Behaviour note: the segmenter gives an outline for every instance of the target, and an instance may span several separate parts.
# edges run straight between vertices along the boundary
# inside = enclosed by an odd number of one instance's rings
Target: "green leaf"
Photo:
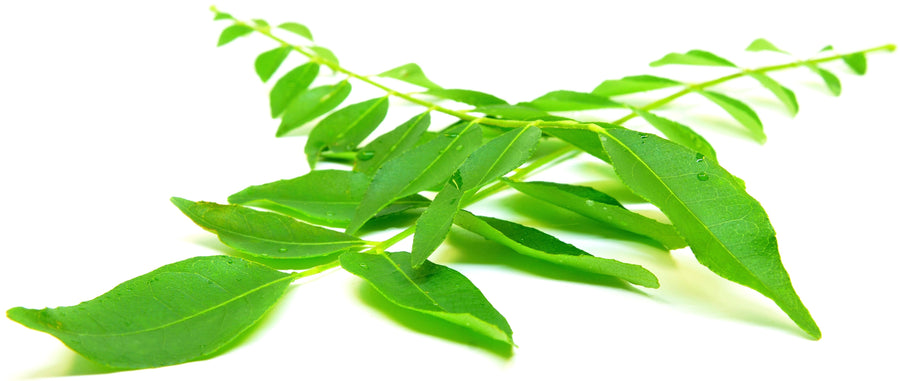
[[[628,94],[678,86],[681,82],[661,77],[646,75],[640,75],[638,76],[630,76],[615,80],[606,80],[595,88],[592,92],[592,94],[605,97]]]
[[[296,178],[252,186],[228,197],[230,203],[247,205],[260,207],[318,224],[337,227],[346,227],[353,215],[357,206],[363,198],[370,182],[369,177],[362,173],[337,170],[316,170]],[[396,201],[381,211],[380,215],[395,213],[412,208],[425,207],[430,203],[428,199],[415,194]]]
[[[334,65],[338,65],[339,61],[336,55],[330,50],[324,47],[320,46],[313,46],[308,48],[316,53],[319,57],[325,60],[334,64]]]
[[[489,117],[514,120],[542,120],[546,121],[561,120],[566,120],[567,118],[555,116],[547,113],[534,107],[527,103],[521,103],[514,105],[509,105],[505,104],[482,106],[476,108],[472,111],[483,113]]]
[[[766,88],[772,92],[787,108],[789,112],[792,116],[796,115],[799,109],[795,94],[789,89],[783,86],[770,77],[762,73],[750,73],[749,75],[755,79]]]
[[[265,28],[269,28],[270,26],[268,22],[263,19],[254,19],[252,20],[258,27]]]
[[[327,256],[362,246],[365,242],[356,237],[339,232],[301,222],[290,217],[270,212],[259,211],[239,205],[224,205],[208,202],[196,202],[174,197],[170,200],[187,216],[199,226],[217,235],[224,244],[252,256],[266,258],[289,259],[307,258]]]
[[[651,238],[670,250],[681,248],[686,246],[684,239],[679,235],[674,226],[662,223],[634,212],[628,210],[617,201],[606,194],[589,187],[547,182],[519,182],[504,180],[506,184],[520,192],[552,204],[572,211],[616,228]]]
[[[691,50],[685,53],[670,53],[658,60],[650,63],[650,67],[655,67],[672,64],[708,66],[714,66],[737,67],[735,64],[710,52],[699,50]]]
[[[640,266],[594,256],[539,230],[504,220],[489,217],[477,216],[464,210],[457,214],[455,222],[458,226],[505,246],[521,254],[568,268],[589,273],[614,276],[634,284],[652,288],[659,288],[658,279],[652,273]]]
[[[42,309],[12,308],[6,312],[9,318],[30,328],[51,334],[88,359],[110,367],[135,369],[166,366],[199,359],[218,351],[258,321],[284,294],[294,277],[259,264],[227,256],[194,257],[167,265],[123,283],[101,296],[74,306]]]
[[[842,88],[840,80],[834,74],[829,71],[818,66],[813,64],[807,64],[807,67],[822,78],[829,90],[834,96],[838,96],[841,94]]]
[[[606,97],[590,93],[561,90],[547,93],[529,102],[528,105],[544,111],[574,111],[607,108],[620,108],[625,106],[620,103],[613,101]]]
[[[231,14],[217,11],[218,10],[213,10],[215,14],[214,19],[214,21],[223,20],[235,20],[235,19]]]
[[[856,53],[843,56],[842,59],[856,74],[860,75],[864,75],[867,70],[867,61],[866,57],[864,53]]]
[[[788,53],[778,48],[773,44],[767,40],[762,38],[758,38],[752,42],[745,50],[754,52],[763,51],[772,51],[781,53],[788,54]]]
[[[307,89],[310,84],[314,81],[319,72],[319,65],[315,63],[310,62],[293,69],[280,78],[273,87],[270,93],[270,98],[271,114],[272,118],[279,117],[293,100]]]
[[[466,327],[483,336],[513,345],[512,332],[506,320],[487,300],[477,287],[463,275],[447,267],[428,262],[415,269],[410,266],[409,254],[404,252],[379,254],[348,253],[341,256],[341,266],[348,271],[366,280],[387,299],[400,307],[434,316],[452,323]]]
[[[389,106],[388,97],[380,97],[348,106],[329,115],[318,123],[311,131],[305,147],[306,153],[310,168],[314,167],[320,153],[325,147],[335,152],[345,152],[354,150],[360,142],[379,126],[386,116]]]
[[[260,54],[255,61],[255,68],[256,72],[262,81],[267,82],[287,57],[292,48],[285,46],[277,48],[273,49]]]
[[[750,131],[751,135],[761,143],[765,142],[766,138],[761,121],[753,109],[748,106],[743,102],[720,93],[709,91],[695,91],[718,105],[723,109],[742,125]]]
[[[580,149],[585,152],[606,162],[611,162],[604,149],[599,135],[595,132],[584,129],[558,128],[548,127],[541,127],[543,132],[558,138]],[[618,128],[618,126],[610,125],[603,123],[595,123],[605,128]]]
[[[222,46],[238,38],[249,34],[253,32],[253,28],[246,25],[239,24],[235,24],[225,28],[221,33],[218,41],[217,46]]]
[[[762,206],[746,192],[733,176],[713,161],[697,161],[695,151],[655,136],[624,129],[612,129],[605,132],[604,143],[618,175],[633,191],[655,205],[668,216],[691,247],[699,262],[722,277],[751,288],[770,298],[801,328],[817,339],[822,336],[819,329],[793,289],[788,275],[781,262],[774,231]]]
[[[481,125],[470,122],[458,125],[429,141],[405,152],[386,162],[376,173],[362,201],[358,207],[346,230],[348,234],[353,234],[380,210],[395,200],[430,188],[445,182],[471,153],[481,145]]]
[[[330,111],[340,105],[349,94],[351,90],[351,84],[346,80],[334,85],[326,85],[302,91],[295,97],[291,101],[287,106],[276,134],[276,136],[280,137],[310,121]]]
[[[470,105],[477,107],[481,106],[500,105],[509,104],[505,101],[492,95],[477,91],[460,89],[449,89],[435,88],[421,93]]]
[[[417,220],[415,225],[416,229],[413,241],[410,259],[412,267],[418,267],[443,243],[451,228],[454,217],[459,210],[464,193],[452,178],[435,197],[431,204]]]
[[[698,152],[705,157],[716,160],[716,153],[712,146],[700,135],[695,132],[689,127],[682,124],[656,115],[646,111],[637,109],[635,112],[672,141],[683,145]]]
[[[354,170],[372,176],[385,162],[414,147],[422,135],[430,125],[430,115],[428,111],[413,117],[404,123],[387,133],[381,135],[359,150]]]
[[[427,78],[420,66],[414,63],[409,63],[381,73],[377,75],[381,77],[391,78],[399,80],[422,87],[430,89],[442,89],[442,87],[436,84]]]
[[[294,33],[303,37],[308,40],[313,41],[313,37],[309,29],[304,25],[298,23],[292,22],[287,22],[279,25],[278,28]]]

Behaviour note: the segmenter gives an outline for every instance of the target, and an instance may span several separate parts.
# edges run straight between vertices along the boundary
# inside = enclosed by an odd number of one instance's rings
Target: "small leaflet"
[[[477,91],[461,89],[449,89],[435,88],[421,93],[424,94],[429,95],[466,104],[477,107],[483,106],[502,105],[508,104],[508,102],[489,94]]]
[[[367,137],[379,126],[386,116],[389,106],[388,97],[380,97],[348,106],[332,113],[323,119],[314,127],[310,133],[304,150],[307,157],[310,168],[314,168],[320,152],[326,148],[334,152],[345,152],[355,150],[358,144]]]
[[[430,113],[426,112],[415,116],[391,131],[381,135],[359,150],[354,168],[354,170],[365,174],[371,176],[380,168],[383,163],[414,147],[423,133],[425,133],[430,124]]]
[[[293,69],[280,78],[273,87],[270,93],[270,100],[271,114],[272,118],[276,118],[282,115],[287,106],[313,82],[319,73],[319,65],[315,63],[310,62]]]
[[[635,112],[672,141],[683,145],[696,151],[702,155],[702,158],[716,160],[716,152],[707,140],[687,126],[672,120],[664,118],[644,110],[636,109]]]
[[[752,136],[761,143],[765,142],[766,138],[761,121],[755,111],[744,103],[738,100],[717,92],[707,91],[697,91],[697,92],[718,105],[742,125],[749,130]]]
[[[287,46],[283,46],[262,53],[256,58],[254,66],[257,74],[263,82],[267,82],[291,52],[292,48]]]
[[[276,137],[281,137],[293,130],[332,110],[342,103],[344,99],[348,96],[351,90],[351,84],[346,80],[334,85],[326,85],[302,91],[290,101],[282,117],[282,121],[276,133]]]
[[[788,54],[787,52],[778,48],[773,44],[767,40],[762,38],[758,38],[752,42],[746,49],[746,51],[758,52],[761,51],[771,51],[780,53],[784,54]]]
[[[658,60],[650,63],[650,67],[655,67],[673,64],[688,65],[711,66],[738,67],[735,64],[710,52],[699,50],[691,50],[685,53],[670,53]]]
[[[378,76],[387,78],[391,78],[399,80],[425,88],[430,89],[441,89],[443,88],[427,78],[420,66],[414,63],[409,63],[381,73]]]
[[[324,47],[320,46],[313,46],[309,48],[309,49],[316,53],[319,57],[335,65],[339,65],[339,61],[336,55],[330,50]]]
[[[551,127],[541,127],[543,132],[558,138],[580,149],[585,152],[606,162],[610,162],[609,158],[604,149],[598,133],[584,129],[557,128]],[[594,123],[606,129],[613,128],[621,128],[620,126],[604,123]]]
[[[481,113],[493,118],[530,121],[537,120],[549,121],[560,120],[567,120],[567,118],[552,115],[535,107],[529,103],[520,103],[515,105],[501,104],[476,107],[473,111]]]
[[[253,32],[253,28],[246,25],[239,24],[235,24],[225,28],[221,33],[217,45],[218,47],[222,46],[240,37],[245,36]]]
[[[821,77],[825,83],[829,91],[835,96],[839,96],[842,90],[842,86],[840,80],[833,73],[814,64],[807,64],[806,66],[812,71]]]
[[[606,108],[620,108],[625,107],[623,104],[613,101],[606,97],[598,95],[595,93],[586,93],[564,90],[551,91],[527,103],[530,106],[547,112],[560,111],[576,111]]]
[[[667,88],[681,85],[681,82],[666,78],[648,75],[639,75],[637,76],[628,76],[620,79],[612,80],[606,80],[595,88],[592,92],[592,94],[605,97],[635,93]]]
[[[799,110],[799,106],[795,94],[789,89],[783,86],[770,77],[762,73],[750,73],[749,75],[770,91],[784,104],[791,116],[796,115]]]
[[[843,56],[842,59],[851,69],[855,74],[860,75],[864,75],[867,70],[867,61],[866,57],[864,53],[856,53]]]
[[[303,37],[308,40],[313,41],[313,37],[308,27],[305,26],[305,25],[293,22],[287,22],[279,25],[278,24],[278,28],[294,33]]]

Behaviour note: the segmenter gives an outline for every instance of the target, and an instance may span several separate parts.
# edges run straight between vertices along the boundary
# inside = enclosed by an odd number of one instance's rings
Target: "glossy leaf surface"
[[[707,66],[714,66],[737,67],[735,64],[710,52],[699,50],[691,50],[685,53],[670,53],[658,60],[650,63],[650,67],[655,67],[673,64]]]
[[[595,88],[592,92],[592,94],[605,97],[628,94],[666,88],[677,86],[681,84],[680,82],[666,78],[648,75],[639,75],[637,76],[630,76],[614,80],[606,80]]]
[[[372,176],[381,166],[385,162],[414,147],[422,135],[430,125],[430,113],[426,112],[415,116],[391,131],[381,135],[359,150],[354,170]]]
[[[716,159],[716,155],[715,151],[708,141],[689,127],[677,122],[664,118],[643,110],[636,110],[635,112],[671,140],[694,150],[707,158]]]
[[[492,95],[477,91],[461,89],[449,89],[435,88],[421,93],[470,105],[477,107],[481,106],[500,105],[508,104],[507,102]]]
[[[765,142],[766,136],[763,130],[762,123],[754,110],[744,103],[738,100],[717,92],[707,91],[697,91],[697,92],[718,105],[749,131],[754,138],[760,142]]]
[[[287,22],[279,25],[278,24],[278,28],[294,33],[303,37],[311,41],[314,39],[308,27],[305,26],[305,25],[293,22]]]
[[[288,72],[277,81],[270,92],[270,100],[271,116],[275,118],[281,115],[289,104],[299,95],[304,92],[317,76],[319,72],[319,65],[314,63],[306,63]]]
[[[227,27],[222,31],[219,37],[218,41],[217,46],[222,46],[240,37],[245,36],[253,32],[253,28],[245,25],[236,24]]]
[[[292,49],[292,48],[286,46],[277,48],[262,53],[255,59],[255,69],[257,74],[263,82],[267,82],[287,57]]]
[[[584,129],[573,129],[561,128],[543,127],[542,131],[569,143],[585,152],[608,163],[610,160],[604,149],[599,135],[595,132]],[[603,128],[617,128],[617,126],[603,124]]]
[[[414,63],[409,63],[378,74],[381,77],[392,78],[429,89],[440,89],[443,88],[427,78],[420,66]]]
[[[555,111],[572,111],[587,110],[605,108],[617,108],[624,107],[622,104],[611,100],[609,98],[591,93],[585,93],[573,91],[560,90],[550,92],[539,97],[529,102],[528,105],[541,110],[550,112]]]
[[[285,292],[293,277],[265,266],[237,258],[224,256],[194,257],[162,267],[123,283],[101,296],[74,306],[42,309],[13,308],[6,312],[9,318],[30,328],[51,334],[85,357],[98,363],[117,368],[147,368],[177,364],[195,360],[216,352],[260,319]]]
[[[345,80],[337,84],[322,86],[302,91],[294,97],[288,105],[283,116],[276,135],[280,137],[310,121],[330,111],[338,106],[349,94],[351,90],[351,84]]]
[[[379,126],[386,116],[389,106],[388,97],[380,97],[348,106],[329,115],[318,123],[311,131],[304,149],[311,169],[315,166],[320,151],[326,148],[335,152],[344,152],[354,150],[360,142]]]
[[[785,106],[791,115],[796,115],[799,110],[799,106],[795,94],[789,89],[783,86],[770,77],[762,73],[750,73],[750,76],[758,81],[762,85],[774,94]]]

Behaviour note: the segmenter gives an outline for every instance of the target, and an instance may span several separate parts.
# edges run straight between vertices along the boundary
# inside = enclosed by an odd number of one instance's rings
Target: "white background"
[[[869,75],[856,77],[839,61],[828,65],[844,82],[844,95],[835,99],[811,72],[798,70],[773,75],[798,94],[801,112],[792,120],[767,93],[741,82],[730,88],[757,107],[770,139],[764,146],[751,141],[721,112],[689,97],[660,112],[691,124],[716,146],[722,165],[748,182],[748,191],[765,206],[779,235],[782,256],[796,289],[824,332],[821,341],[811,341],[768,299],[710,274],[684,249],[669,254],[634,242],[616,243],[591,234],[589,221],[518,197],[479,206],[479,213],[510,205],[523,214],[517,220],[538,225],[595,254],[641,263],[659,276],[662,288],[651,290],[579,282],[516,260],[506,266],[510,252],[458,231],[433,259],[465,273],[509,320],[519,347],[508,358],[471,343],[472,337],[433,322],[422,324],[387,304],[359,281],[341,270],[293,288],[262,326],[235,349],[209,360],[158,369],[91,375],[84,379],[286,378],[325,379],[364,377],[402,379],[517,378],[558,375],[572,379],[770,379],[835,377],[839,379],[896,379],[898,267],[896,177],[898,58],[895,54],[871,54]],[[0,217],[3,264],[0,268],[0,308],[72,305],[99,295],[120,282],[177,260],[229,251],[191,222],[167,201],[172,196],[220,202],[245,186],[303,174],[302,137],[274,138],[277,122],[268,118],[267,85],[261,84],[251,68],[255,55],[274,46],[260,36],[238,40],[221,50],[213,46],[225,22],[213,23],[206,4],[183,2],[31,2],[0,4]],[[741,53],[751,40],[762,36],[803,57],[830,43],[841,52],[900,42],[895,13],[886,1],[792,3],[787,1],[705,2],[492,2],[486,0],[442,2],[405,1],[219,2],[218,7],[239,17],[308,24],[319,43],[335,51],[346,67],[371,74],[409,62],[418,62],[434,81],[448,87],[480,89],[511,101],[524,101],[555,89],[589,91],[603,80],[637,74],[668,74],[645,65],[669,52],[704,48],[744,64],[781,63],[786,56]],[[102,372],[49,336],[3,319],[0,323],[0,378],[24,379]],[[609,171],[589,159],[537,177],[609,186]],[[417,111],[394,102],[391,124]],[[353,100],[376,93],[356,83]],[[704,79],[720,72],[703,68]]]

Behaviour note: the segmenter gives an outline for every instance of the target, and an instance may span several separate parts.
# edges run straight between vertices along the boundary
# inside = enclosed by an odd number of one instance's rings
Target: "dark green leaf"
[[[17,307],[6,311],[9,318],[30,328],[51,334],[88,359],[115,368],[147,368],[177,364],[195,360],[216,352],[258,321],[280,298],[295,277],[258,264],[227,256],[194,257],[162,267],[151,272],[127,281],[95,299],[70,307],[47,308],[39,310]]]
[[[395,200],[435,186],[445,182],[471,153],[481,145],[481,128],[478,124],[470,122],[458,125],[429,141],[405,152],[388,161],[375,173],[372,182],[357,209],[347,229],[348,234],[353,234],[367,221],[380,210]]]
[[[699,50],[691,50],[685,53],[670,53],[658,60],[650,63],[650,67],[655,67],[672,64],[708,66],[714,66],[737,67],[735,64],[710,52]]]
[[[287,22],[279,25],[278,28],[292,32],[305,38],[311,41],[314,39],[309,29],[304,25],[298,23],[292,22]]]
[[[441,89],[442,87],[436,84],[427,78],[422,69],[416,63],[409,63],[381,73],[377,76],[397,79],[415,85],[430,89]]]
[[[592,92],[592,94],[606,97],[647,91],[677,86],[681,84],[680,82],[666,78],[647,75],[641,75],[637,76],[630,76],[615,80],[606,80],[595,88]]]
[[[471,105],[477,107],[481,106],[500,105],[508,104],[507,102],[492,95],[477,91],[460,89],[449,89],[435,88],[422,93],[437,97]]]
[[[750,73],[749,75],[755,79],[774,94],[788,109],[791,115],[796,115],[799,109],[795,94],[789,89],[783,86],[770,77],[762,73]]]
[[[260,54],[255,61],[255,71],[263,82],[267,82],[284,61],[292,49],[286,45]]]
[[[689,127],[677,122],[663,118],[649,112],[642,110],[635,110],[636,113],[671,140],[694,150],[706,157],[715,160],[716,154],[712,146],[700,135],[695,132]]]
[[[611,226],[651,238],[670,250],[681,248],[687,246],[685,242],[672,225],[662,223],[626,209],[617,201],[606,194],[589,187],[547,182],[519,182],[504,180],[506,184],[523,193],[549,203],[572,211]]]
[[[380,125],[387,113],[389,106],[388,97],[380,97],[348,106],[329,115],[317,124],[310,133],[305,149],[310,168],[314,167],[320,151],[327,148],[335,152],[345,152],[354,150],[358,144]]]
[[[767,40],[762,38],[758,38],[752,42],[746,49],[748,51],[758,52],[759,51],[772,51],[781,53],[788,54],[788,53],[778,48],[773,44]]]
[[[310,62],[293,69],[280,78],[273,87],[270,94],[271,117],[275,118],[281,115],[290,103],[299,95],[304,92],[315,79],[319,72],[319,65],[315,63]]]
[[[359,172],[371,176],[387,161],[415,146],[419,139],[430,125],[430,114],[426,112],[413,117],[391,131],[380,136],[359,150],[357,157],[357,161],[354,169]]]
[[[253,32],[253,28],[245,25],[240,24],[236,24],[228,27],[224,29],[220,35],[217,46],[222,46],[238,38],[249,34]]]
[[[504,220],[489,217],[477,216],[463,210],[458,213],[455,220],[457,225],[507,247],[521,254],[565,267],[589,273],[614,276],[634,284],[657,289],[659,285],[657,278],[652,273],[640,266],[594,256],[539,230]]]
[[[856,53],[843,56],[842,59],[856,74],[860,75],[864,75],[867,70],[867,61],[866,57],[864,53]]]
[[[819,329],[793,289],[789,277],[780,260],[774,231],[762,206],[745,191],[732,175],[712,161],[696,161],[697,152],[655,136],[624,129],[612,129],[605,132],[604,143],[617,173],[629,188],[658,207],[673,223],[691,247],[699,262],[720,276],[751,288],[772,299],[801,328],[817,339],[821,337]]]
[[[835,96],[839,96],[841,94],[842,88],[840,80],[834,74],[829,71],[818,66],[813,64],[806,65],[815,73],[819,75],[823,80],[831,93]]]
[[[324,47],[320,46],[313,46],[309,48],[309,49],[316,53],[319,57],[335,65],[339,65],[339,61],[336,55],[330,50]]]
[[[521,103],[514,105],[508,105],[507,104],[482,106],[478,107],[473,111],[483,113],[490,117],[514,120],[542,120],[546,121],[559,120],[566,120],[566,118],[555,116],[533,107],[527,103]]]
[[[489,338],[513,345],[512,332],[506,320],[487,300],[477,287],[461,274],[447,267],[428,262],[415,269],[410,266],[409,254],[404,252],[378,254],[348,253],[341,256],[341,266],[348,271],[366,280],[386,298],[400,307],[431,315],[455,324],[461,325]]]
[[[292,130],[330,111],[338,106],[349,94],[351,90],[351,84],[346,80],[334,85],[326,85],[302,91],[295,97],[291,101],[286,108],[277,132],[276,136],[283,136]]]
[[[590,93],[585,93],[572,91],[560,90],[550,92],[535,99],[529,102],[528,105],[544,111],[574,111],[607,108],[618,108],[625,107],[620,103],[613,101],[606,97]]]
[[[225,244],[249,255],[266,258],[291,259],[306,258],[326,256],[362,246],[365,242],[358,238],[339,232],[301,222],[290,217],[270,212],[259,211],[239,205],[223,205],[207,202],[194,202],[179,198],[172,198],[172,202],[187,216],[201,227],[218,235],[220,240]]]
[[[755,112],[743,102],[720,93],[709,91],[697,91],[697,92],[718,105],[743,126],[749,130],[753,137],[761,143],[765,142],[766,138],[761,121]]]

